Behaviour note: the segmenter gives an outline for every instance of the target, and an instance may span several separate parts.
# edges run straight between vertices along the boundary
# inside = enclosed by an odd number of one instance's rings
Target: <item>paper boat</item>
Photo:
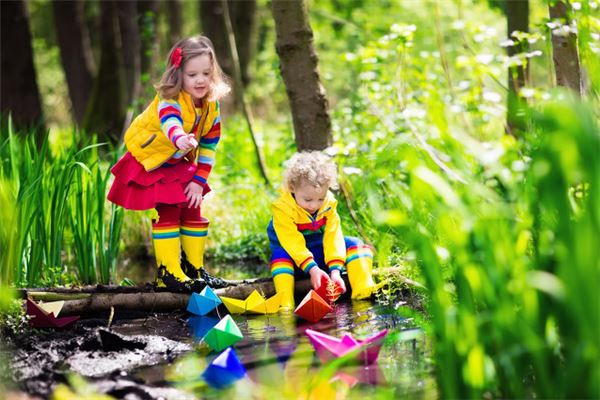
[[[206,333],[204,340],[213,351],[221,351],[237,342],[243,338],[242,334],[235,322],[230,315],[227,315]]]
[[[315,291],[319,296],[331,303],[335,302],[340,296],[344,293],[342,289],[337,283],[332,280],[328,279],[324,276],[322,276],[320,288]]]
[[[28,298],[26,302],[26,311],[27,315],[34,317],[28,321],[31,326],[39,328],[46,328],[50,327],[55,328],[61,328],[70,324],[79,319],[79,316],[72,316],[60,318],[57,318],[64,304],[64,301],[60,301],[37,304]]]
[[[198,340],[203,339],[210,329],[211,329],[220,321],[218,318],[210,316],[197,316],[196,315],[188,317],[187,323],[191,330],[193,337]]]
[[[266,300],[256,289],[244,300],[237,299],[226,297],[221,297],[221,300],[231,314],[237,314],[250,313],[261,314],[270,314],[278,312],[281,304],[282,297],[282,293],[278,293]]]
[[[228,386],[247,375],[246,374],[246,370],[238,358],[233,348],[229,347],[215,358],[209,365],[202,375],[205,381],[212,387],[220,389]]]
[[[188,302],[187,311],[194,314],[199,315],[205,315],[215,309],[218,305],[222,303],[218,296],[214,293],[210,287],[206,286],[200,293],[192,293]]]
[[[341,357],[349,353],[357,351],[356,358],[363,363],[369,365],[377,360],[383,341],[388,332],[386,329],[364,340],[355,339],[352,335],[346,333],[342,338],[338,338],[316,331],[307,328],[305,332],[322,362],[326,362],[338,357]]]
[[[323,318],[329,312],[333,311],[332,307],[321,297],[313,290],[310,290],[309,292],[302,301],[297,307],[294,312],[297,315],[309,321],[316,322]]]

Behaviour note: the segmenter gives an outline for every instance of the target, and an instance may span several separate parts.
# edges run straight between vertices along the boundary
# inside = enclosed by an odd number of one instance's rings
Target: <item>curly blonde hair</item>
[[[286,163],[286,170],[284,176],[284,186],[291,192],[304,184],[308,184],[318,188],[325,187],[335,189],[338,187],[337,180],[337,171],[335,165],[328,156],[318,151],[304,151],[294,154]]]
[[[223,72],[218,63],[212,43],[206,36],[199,35],[178,41],[169,51],[166,63],[166,68],[159,82],[154,85],[161,98],[166,99],[176,99],[181,91],[183,84],[183,68],[187,61],[194,57],[205,54],[209,56],[213,69],[211,83],[207,97],[211,101],[220,99],[230,92],[229,78]],[[181,48],[181,53],[182,57],[180,66],[176,67],[172,62],[172,56],[177,48]]]

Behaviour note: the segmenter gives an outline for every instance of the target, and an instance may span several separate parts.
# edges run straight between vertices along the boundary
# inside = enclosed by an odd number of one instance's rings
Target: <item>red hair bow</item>
[[[179,68],[182,60],[182,51],[181,47],[177,47],[173,52],[171,56],[171,63],[177,68]]]

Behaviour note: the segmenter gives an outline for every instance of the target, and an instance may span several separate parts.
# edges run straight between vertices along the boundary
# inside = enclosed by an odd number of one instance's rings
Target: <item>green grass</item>
[[[122,224],[122,211],[111,208],[105,201],[109,173],[106,165],[100,166],[97,150],[98,145],[80,145],[76,139],[69,140],[61,147],[51,149],[47,134],[41,144],[36,142],[36,132],[14,132],[10,125],[0,133],[1,153],[0,176],[2,185],[9,190],[3,191],[3,212],[11,223],[3,230],[7,251],[2,253],[3,277],[9,282],[18,286],[55,285],[65,284],[72,281],[83,283],[109,282],[113,276],[119,247],[118,241]],[[110,214],[104,211],[108,205]]]

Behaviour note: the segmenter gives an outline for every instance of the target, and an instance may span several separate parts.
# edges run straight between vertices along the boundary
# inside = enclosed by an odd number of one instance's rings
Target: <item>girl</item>
[[[337,201],[329,189],[337,187],[336,168],[326,155],[318,152],[304,152],[295,154],[288,162],[283,185],[279,198],[272,203],[273,217],[267,229],[272,253],[270,264],[272,275],[277,293],[285,293],[281,308],[292,308],[294,304],[294,277],[310,276],[312,287],[316,290],[320,287],[322,280],[334,280],[345,293],[345,285],[340,275],[343,268],[347,270],[353,298],[358,299],[369,297],[376,287],[371,274],[373,254],[369,246],[364,245],[360,239],[352,237],[344,237],[337,209]]]
[[[215,159],[215,149],[220,137],[220,126],[219,99],[229,92],[229,87],[218,63],[210,40],[202,35],[181,40],[169,52],[166,70],[156,88],[158,92],[151,104],[134,120],[126,132],[124,140],[128,151],[111,170],[115,178],[108,195],[110,201],[131,210],[157,209],[158,218],[153,220],[152,235],[158,271],[156,281],[156,286],[177,291],[200,291],[209,277],[203,268],[203,256],[209,221],[201,216],[201,205],[204,195],[210,191],[207,180]]]

